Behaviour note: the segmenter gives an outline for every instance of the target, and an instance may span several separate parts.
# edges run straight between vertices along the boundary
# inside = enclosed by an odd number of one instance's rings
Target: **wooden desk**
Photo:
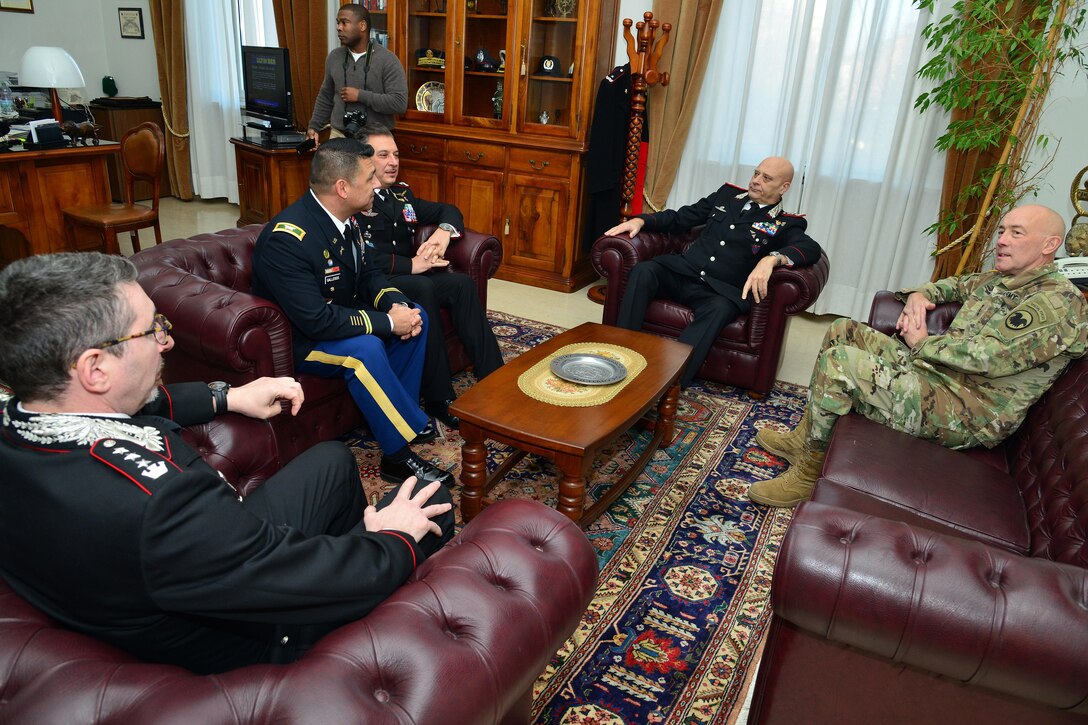
[[[12,261],[35,254],[100,248],[100,241],[91,239],[79,244],[66,237],[61,209],[78,205],[110,203],[107,160],[117,154],[120,148],[117,143],[104,141],[98,146],[66,148],[43,151],[14,151],[0,154],[0,267]]]
[[[268,148],[240,138],[233,138],[229,140],[235,147],[239,196],[240,216],[237,222],[238,226],[256,223],[267,223],[277,214],[304,194],[309,188],[310,161],[312,154],[299,155],[293,148]]]

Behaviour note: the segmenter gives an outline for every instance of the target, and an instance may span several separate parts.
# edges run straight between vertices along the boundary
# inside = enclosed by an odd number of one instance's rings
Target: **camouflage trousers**
[[[916,437],[933,440],[949,448],[959,448],[978,445],[978,441],[962,427],[963,403],[945,384],[927,376],[910,362],[908,347],[897,338],[891,337],[853,320],[839,319],[830,326],[825,336],[810,382],[809,412],[811,420],[810,445],[819,450],[826,449],[834,425],[839,417],[854,411],[873,421]]]

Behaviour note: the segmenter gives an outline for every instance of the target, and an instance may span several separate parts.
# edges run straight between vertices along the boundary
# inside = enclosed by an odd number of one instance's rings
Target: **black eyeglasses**
[[[145,331],[106,341],[95,346],[96,348],[101,349],[117,345],[130,340],[150,335],[153,335],[156,342],[161,345],[165,345],[168,340],[172,325],[165,315],[158,313],[153,317],[153,327]]]

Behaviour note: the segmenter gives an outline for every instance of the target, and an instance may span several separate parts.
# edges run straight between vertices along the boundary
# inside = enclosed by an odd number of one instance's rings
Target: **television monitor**
[[[271,127],[290,128],[294,126],[289,57],[288,49],[284,48],[242,46],[242,59],[244,102],[244,111],[246,115],[267,121]]]

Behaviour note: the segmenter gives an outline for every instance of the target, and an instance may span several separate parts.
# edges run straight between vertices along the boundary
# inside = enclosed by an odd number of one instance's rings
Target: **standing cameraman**
[[[404,70],[395,54],[370,40],[371,21],[369,11],[359,4],[349,4],[341,7],[336,16],[337,35],[342,45],[331,52],[326,60],[324,81],[318,93],[306,133],[307,138],[317,140],[318,131],[331,122],[330,137],[353,136],[354,132],[368,123],[377,123],[391,129],[395,126],[395,116],[407,110],[407,82]]]

